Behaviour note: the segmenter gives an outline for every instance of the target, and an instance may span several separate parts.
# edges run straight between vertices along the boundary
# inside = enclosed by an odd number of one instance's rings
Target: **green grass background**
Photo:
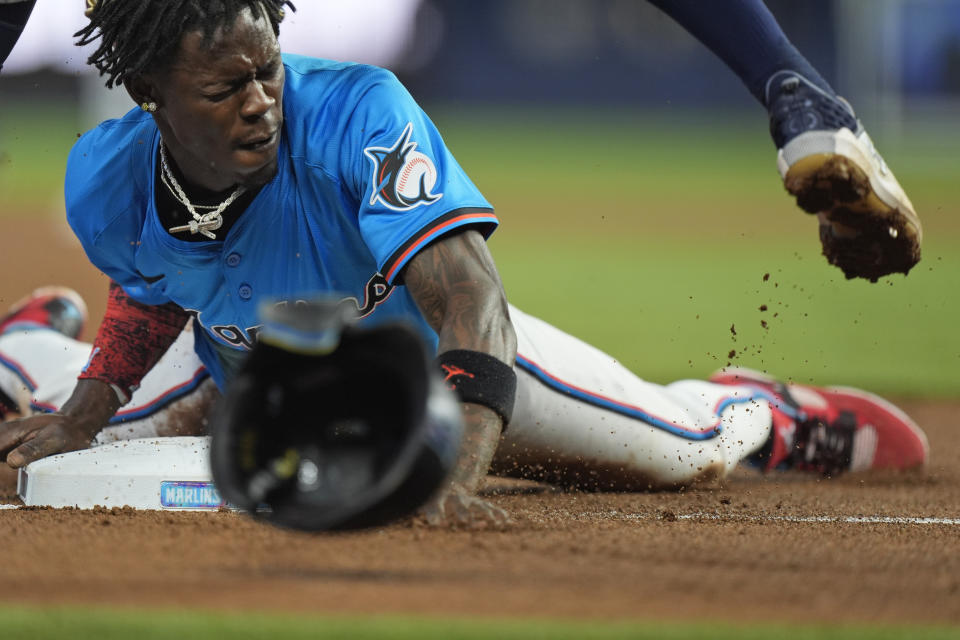
[[[842,625],[797,625],[777,624],[737,625],[726,623],[664,623],[660,622],[455,619],[390,616],[372,616],[366,617],[244,614],[173,611],[85,610],[75,609],[0,608],[3,637],[12,640],[40,640],[68,638],[76,640],[111,640],[177,638],[229,639],[234,640],[273,638],[285,640],[350,638],[354,639],[385,638],[417,640],[424,638],[442,638],[446,640],[609,640],[623,638],[642,640],[692,640],[706,638],[718,640],[758,640],[766,638],[790,638],[794,640],[890,640],[909,637],[913,640],[944,640],[957,637],[957,630],[935,626],[890,627]]]
[[[960,133],[934,123],[911,126],[898,138],[877,136],[886,158],[913,200],[925,224],[924,258],[908,277],[894,276],[875,284],[847,280],[821,257],[815,221],[795,208],[782,189],[762,114],[733,115],[604,111],[481,110],[446,107],[431,111],[457,158],[498,211],[503,223],[490,242],[512,303],[610,352],[646,379],[662,382],[705,375],[729,362],[759,368],[800,381],[856,385],[897,397],[959,397],[960,221],[954,211],[960,189],[960,159],[955,152]],[[68,626],[72,637],[368,637],[681,638],[709,636],[745,638],[784,636],[784,629],[761,625],[744,628],[689,625],[447,621],[380,618],[371,620],[193,614],[154,614],[65,610],[43,611],[0,609],[2,637],[59,637]],[[4,110],[0,126],[0,217],[62,215],[61,184],[65,155],[81,128],[73,111],[34,106]],[[790,628],[790,637],[903,638],[903,629],[857,628]],[[956,637],[955,630],[911,629],[908,636],[918,638]]]

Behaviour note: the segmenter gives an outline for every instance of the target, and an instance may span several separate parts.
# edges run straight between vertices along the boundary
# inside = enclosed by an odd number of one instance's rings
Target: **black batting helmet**
[[[268,308],[258,343],[226,391],[211,421],[211,459],[214,481],[226,502],[280,526],[315,531],[381,526],[413,513],[443,485],[456,459],[462,434],[460,405],[438,377],[421,339],[410,327],[395,325],[363,330],[352,325],[344,306],[323,301]]]

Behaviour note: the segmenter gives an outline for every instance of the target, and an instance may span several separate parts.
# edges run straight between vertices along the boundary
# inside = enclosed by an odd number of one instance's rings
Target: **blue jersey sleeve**
[[[92,264],[123,287],[130,296],[144,304],[162,304],[170,301],[151,287],[137,270],[135,260],[146,209],[147,187],[145,183],[149,173],[147,146],[152,132],[149,124],[129,116],[121,120],[107,121],[80,138],[68,156],[64,187],[67,220]]]
[[[382,273],[391,284],[409,259],[433,240],[455,229],[469,225],[479,226],[486,237],[498,225],[493,210],[451,154],[436,127],[391,72],[371,67],[368,87],[360,98],[348,122],[340,170],[359,202],[359,228],[365,242],[374,256]]]

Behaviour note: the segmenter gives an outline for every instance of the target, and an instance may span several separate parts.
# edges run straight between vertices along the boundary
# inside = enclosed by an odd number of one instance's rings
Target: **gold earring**
[[[143,111],[152,113],[157,111],[158,105],[154,102],[144,102],[139,106]]]
[[[86,0],[86,9],[84,13],[86,17],[90,17],[95,9],[97,4],[97,0]]]

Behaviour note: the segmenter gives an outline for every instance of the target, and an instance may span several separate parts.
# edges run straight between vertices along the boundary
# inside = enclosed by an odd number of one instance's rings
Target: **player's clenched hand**
[[[473,528],[501,528],[513,523],[506,511],[488,502],[457,487],[453,487],[443,493],[422,509],[421,514],[429,526],[441,527],[446,526]]]
[[[91,440],[91,436],[78,427],[73,419],[59,414],[42,414],[8,422],[0,425],[0,455],[5,456],[7,464],[15,469],[47,456],[89,447]]]

